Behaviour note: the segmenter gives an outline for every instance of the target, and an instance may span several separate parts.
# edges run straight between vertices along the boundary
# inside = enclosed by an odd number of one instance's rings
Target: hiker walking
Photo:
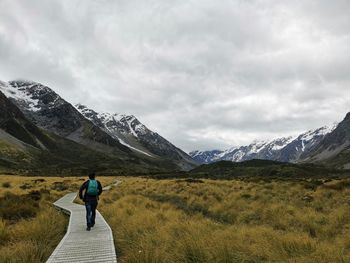
[[[85,181],[80,188],[79,193],[79,197],[85,202],[86,212],[87,227],[86,230],[90,232],[91,228],[95,225],[96,210],[98,203],[99,196],[102,192],[102,187],[100,182],[95,179],[95,173],[90,173],[89,176],[89,180]]]

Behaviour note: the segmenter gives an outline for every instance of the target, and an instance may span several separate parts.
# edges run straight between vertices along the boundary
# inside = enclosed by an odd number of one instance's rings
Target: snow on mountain
[[[320,128],[308,131],[300,135],[280,151],[278,158],[279,161],[296,162],[298,161],[303,157],[301,156],[306,154],[323,140],[327,134],[331,133],[337,126],[337,124],[334,124],[330,126],[325,126]]]
[[[186,169],[195,164],[192,158],[184,152],[172,144],[157,133],[152,131],[139,121],[135,116],[115,113],[99,113],[81,104],[78,104],[74,106],[83,116],[108,133],[114,138],[119,140],[123,144],[134,150],[153,157],[158,156],[177,160],[179,165],[183,165],[185,170]]]
[[[300,157],[303,161],[312,162],[316,162],[325,161],[331,165],[336,165],[337,167],[349,169],[350,167],[349,157],[350,137],[350,111],[345,117],[336,127],[333,131],[325,135],[324,139],[320,143],[316,144]],[[320,131],[321,134],[328,131]]]
[[[65,137],[80,127],[78,116],[71,117],[71,111],[70,104],[62,99],[61,97],[48,87],[41,84],[29,81],[19,80],[11,81],[7,83],[2,82],[0,88],[9,99],[19,107],[26,117],[40,127]]]
[[[26,108],[31,111],[37,111],[40,109],[39,104],[39,100],[33,98],[32,94],[29,89],[35,86],[32,84],[27,88],[20,87],[17,85],[12,86],[8,83],[7,83],[0,81],[0,90],[4,93],[7,98],[11,98],[21,102],[21,103],[26,104]]]
[[[212,151],[194,151],[189,153],[189,154],[196,162],[201,163],[210,163],[219,158],[218,156],[223,152],[219,150],[214,150]]]
[[[135,146],[135,142],[131,141],[128,137],[130,134],[136,138],[140,135],[144,135],[148,132],[153,133],[153,132],[147,129],[147,127],[142,124],[137,120],[135,116],[131,115],[120,114],[102,113],[98,113],[92,110],[81,104],[76,104],[75,106],[78,111],[86,118],[104,130],[114,138],[124,145],[138,152],[146,155],[151,157],[155,157],[143,147],[139,147]]]
[[[297,162],[301,155],[316,145],[328,134],[336,128],[336,123],[335,125],[322,127],[317,129],[308,131],[298,136],[294,136],[278,138],[270,141],[255,141],[248,145],[235,147],[222,151],[215,150],[211,151],[194,151],[189,154],[193,159],[200,163],[209,163],[224,160],[237,162],[254,159],[263,159],[290,162]]]
[[[7,83],[1,82],[0,88],[7,97],[15,101],[20,104],[23,109],[34,112],[40,111],[43,107],[48,108],[57,107],[55,106],[61,105],[65,102],[59,95],[54,92],[49,88],[39,83],[28,81],[16,80],[18,81],[11,81]]]
[[[6,82],[0,82],[0,89],[10,101],[14,103],[32,123],[43,129],[98,151],[115,155],[124,155],[128,157],[134,151],[160,160],[167,164],[176,165],[183,170],[188,170],[195,167],[196,164],[191,157],[158,134],[150,130],[144,125],[133,115],[101,113],[97,113],[81,105],[76,107],[63,99],[50,88],[42,84],[30,81],[20,80]]]
[[[72,105],[63,99],[56,93],[48,87],[36,82],[21,80],[17,80],[6,83],[1,81],[0,88],[8,99],[12,101],[24,114],[32,123],[43,129],[94,149],[98,149],[101,151],[113,150],[120,151],[124,154],[131,152],[130,149],[121,144],[105,132],[100,129],[81,115]]]
[[[154,133],[144,125],[138,121],[136,117],[132,115],[119,114],[115,113],[114,114],[108,113],[98,113],[92,110],[81,104],[75,105],[76,109],[82,113],[84,117],[85,117],[99,126],[103,127],[108,131],[112,133],[115,137],[119,138],[116,132],[121,133],[127,134],[131,134],[136,138],[140,135],[144,135],[147,133]]]

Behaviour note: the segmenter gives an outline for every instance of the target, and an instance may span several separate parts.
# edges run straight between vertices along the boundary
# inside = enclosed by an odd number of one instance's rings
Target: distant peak
[[[74,105],[77,109],[87,109],[87,106],[84,105],[80,103],[78,103]]]
[[[32,81],[33,80],[19,79],[14,79],[16,80],[12,80],[8,82],[11,85],[18,85],[22,86],[27,85],[35,85],[46,86],[42,84],[41,83]]]

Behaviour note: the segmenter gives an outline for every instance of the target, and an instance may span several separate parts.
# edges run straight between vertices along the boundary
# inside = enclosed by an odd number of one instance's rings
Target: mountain
[[[208,157],[212,156],[212,158],[205,158],[205,163],[210,163],[223,160],[227,161],[238,162],[254,159],[262,159],[273,160],[276,156],[281,148],[285,147],[289,143],[293,140],[290,136],[289,138],[281,138],[274,140],[270,142],[266,141],[255,141],[248,145],[235,147],[229,149],[224,151],[220,151],[216,150],[212,151],[197,152],[191,152],[190,154],[197,162],[204,156]]]
[[[132,172],[141,173],[152,171],[158,172],[164,170],[158,167],[159,163],[153,163],[130,156],[116,156],[95,151],[85,146],[52,133],[40,128],[35,125],[23,114],[21,110],[0,91],[0,172],[7,172],[11,171],[22,174],[39,174],[52,175],[61,174],[78,174],[85,173],[89,170],[103,171],[104,173],[123,174]],[[163,163],[164,167],[169,164]],[[170,166],[167,168],[174,168]]]
[[[66,145],[68,141],[77,143],[73,145],[84,146],[82,150],[86,152],[86,148],[90,148],[92,155],[98,152],[106,156],[111,160],[116,160],[115,164],[120,163],[119,160],[123,160],[127,163],[141,163],[143,167],[150,167],[154,170],[175,169],[187,170],[193,168],[195,165],[194,161],[189,156],[157,134],[150,131],[133,116],[125,116],[117,123],[113,123],[110,115],[108,122],[100,123],[93,119],[90,120],[82,114],[73,106],[62,98],[50,88],[39,83],[28,81],[17,80],[8,82],[0,82],[0,90],[5,96],[18,110],[26,120],[30,124],[57,141],[57,140]],[[35,140],[31,143],[32,145],[41,141]],[[132,147],[131,144],[134,140],[136,147]],[[120,136],[116,133],[118,130],[122,131]],[[134,136],[128,136],[127,132],[131,133]],[[18,127],[13,130],[19,131]],[[94,160],[88,159],[95,163]],[[115,132],[111,132],[113,128]]]
[[[189,153],[190,156],[197,162],[201,164],[207,164],[213,162],[218,159],[218,156],[224,152],[219,150],[204,151],[200,151],[196,150]]]
[[[317,129],[308,131],[300,135],[288,145],[282,149],[277,159],[281,161],[292,162],[297,162],[303,159],[303,157],[308,155],[311,149],[320,144],[324,138],[336,128],[338,124],[334,124],[330,126],[325,126]]]
[[[84,117],[93,123],[122,144],[128,147],[132,150],[148,156],[165,158],[173,161],[184,170],[192,169],[196,165],[190,156],[175,146],[157,133],[150,130],[133,115],[103,113],[99,113],[81,104],[77,104],[76,107]]]
[[[38,83],[27,81],[11,81],[8,83],[0,82],[0,89],[24,114],[32,123],[45,130],[74,141],[78,143],[86,146],[95,150],[113,152],[117,154],[126,154],[131,152],[130,149],[119,143],[119,142],[87,120],[70,104],[48,87]]]
[[[335,125],[330,127],[326,126],[313,130],[311,130],[295,137],[287,137],[275,139],[271,141],[255,141],[249,145],[236,147],[223,151],[214,150],[212,151],[194,151],[189,154],[193,159],[200,163],[210,163],[223,160],[235,162],[238,162],[255,159],[259,159],[272,160],[284,162],[296,162],[301,158],[302,154],[306,153],[316,145],[320,143],[326,135],[335,129]]]
[[[334,130],[326,135],[321,142],[313,147],[306,153],[301,156],[305,162],[326,162],[329,164],[333,164],[340,167],[345,168],[350,168],[350,112],[345,117]]]
[[[41,149],[46,149],[47,147],[48,138],[43,134],[41,130],[26,119],[24,115],[14,104],[10,102],[4,94],[0,90],[0,128],[2,131],[2,137],[4,137],[6,133],[18,139],[24,143],[33,147]]]

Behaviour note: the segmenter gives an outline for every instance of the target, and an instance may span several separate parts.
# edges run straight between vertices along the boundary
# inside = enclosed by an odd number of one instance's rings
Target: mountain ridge
[[[283,137],[267,141],[255,141],[250,144],[231,148],[223,151],[218,150],[208,151],[194,151],[190,152],[190,156],[200,163],[210,163],[223,160],[237,162],[255,159],[259,159],[272,160],[284,162],[296,162],[300,159],[302,155],[309,151],[315,145],[321,142],[322,139],[336,128],[336,124],[329,126],[323,126],[323,127],[308,131],[296,136]]]
[[[130,115],[113,113],[99,113],[89,108],[82,104],[77,104],[75,106],[83,116],[105,131],[124,145],[132,149],[152,157],[157,156],[163,157],[175,160],[177,164],[185,169],[192,168],[195,164],[191,157],[186,153],[172,144],[167,140],[157,133],[149,129],[137,119],[134,115]]]
[[[321,162],[325,160],[338,166],[343,167],[350,167],[350,152],[349,154],[350,146],[350,111],[345,117],[339,124],[331,133],[327,134],[323,140],[320,144],[314,146],[307,155],[303,155],[303,160],[306,162]]]
[[[58,95],[55,91],[48,87],[37,82],[20,80],[6,82],[0,81],[0,89],[9,100],[16,105],[26,118],[34,125],[44,130],[62,137],[99,152],[106,153],[125,158],[136,158],[146,159],[153,158],[155,162],[172,162],[181,169],[186,170],[193,168],[196,164],[188,155],[157,134],[150,131],[137,120],[135,116],[124,115],[120,115],[121,124],[121,128],[125,129],[129,127],[129,132],[134,133],[133,136],[137,137],[136,131],[141,136],[145,135],[142,130],[147,131],[147,136],[158,136],[154,142],[152,152],[145,147],[144,150],[133,147],[118,138],[109,130],[95,120],[91,120],[82,114],[78,109]],[[161,154],[154,154],[154,149],[160,148],[156,141],[162,141],[173,148],[178,154],[174,155],[165,156]],[[140,156],[145,154],[146,156]]]

